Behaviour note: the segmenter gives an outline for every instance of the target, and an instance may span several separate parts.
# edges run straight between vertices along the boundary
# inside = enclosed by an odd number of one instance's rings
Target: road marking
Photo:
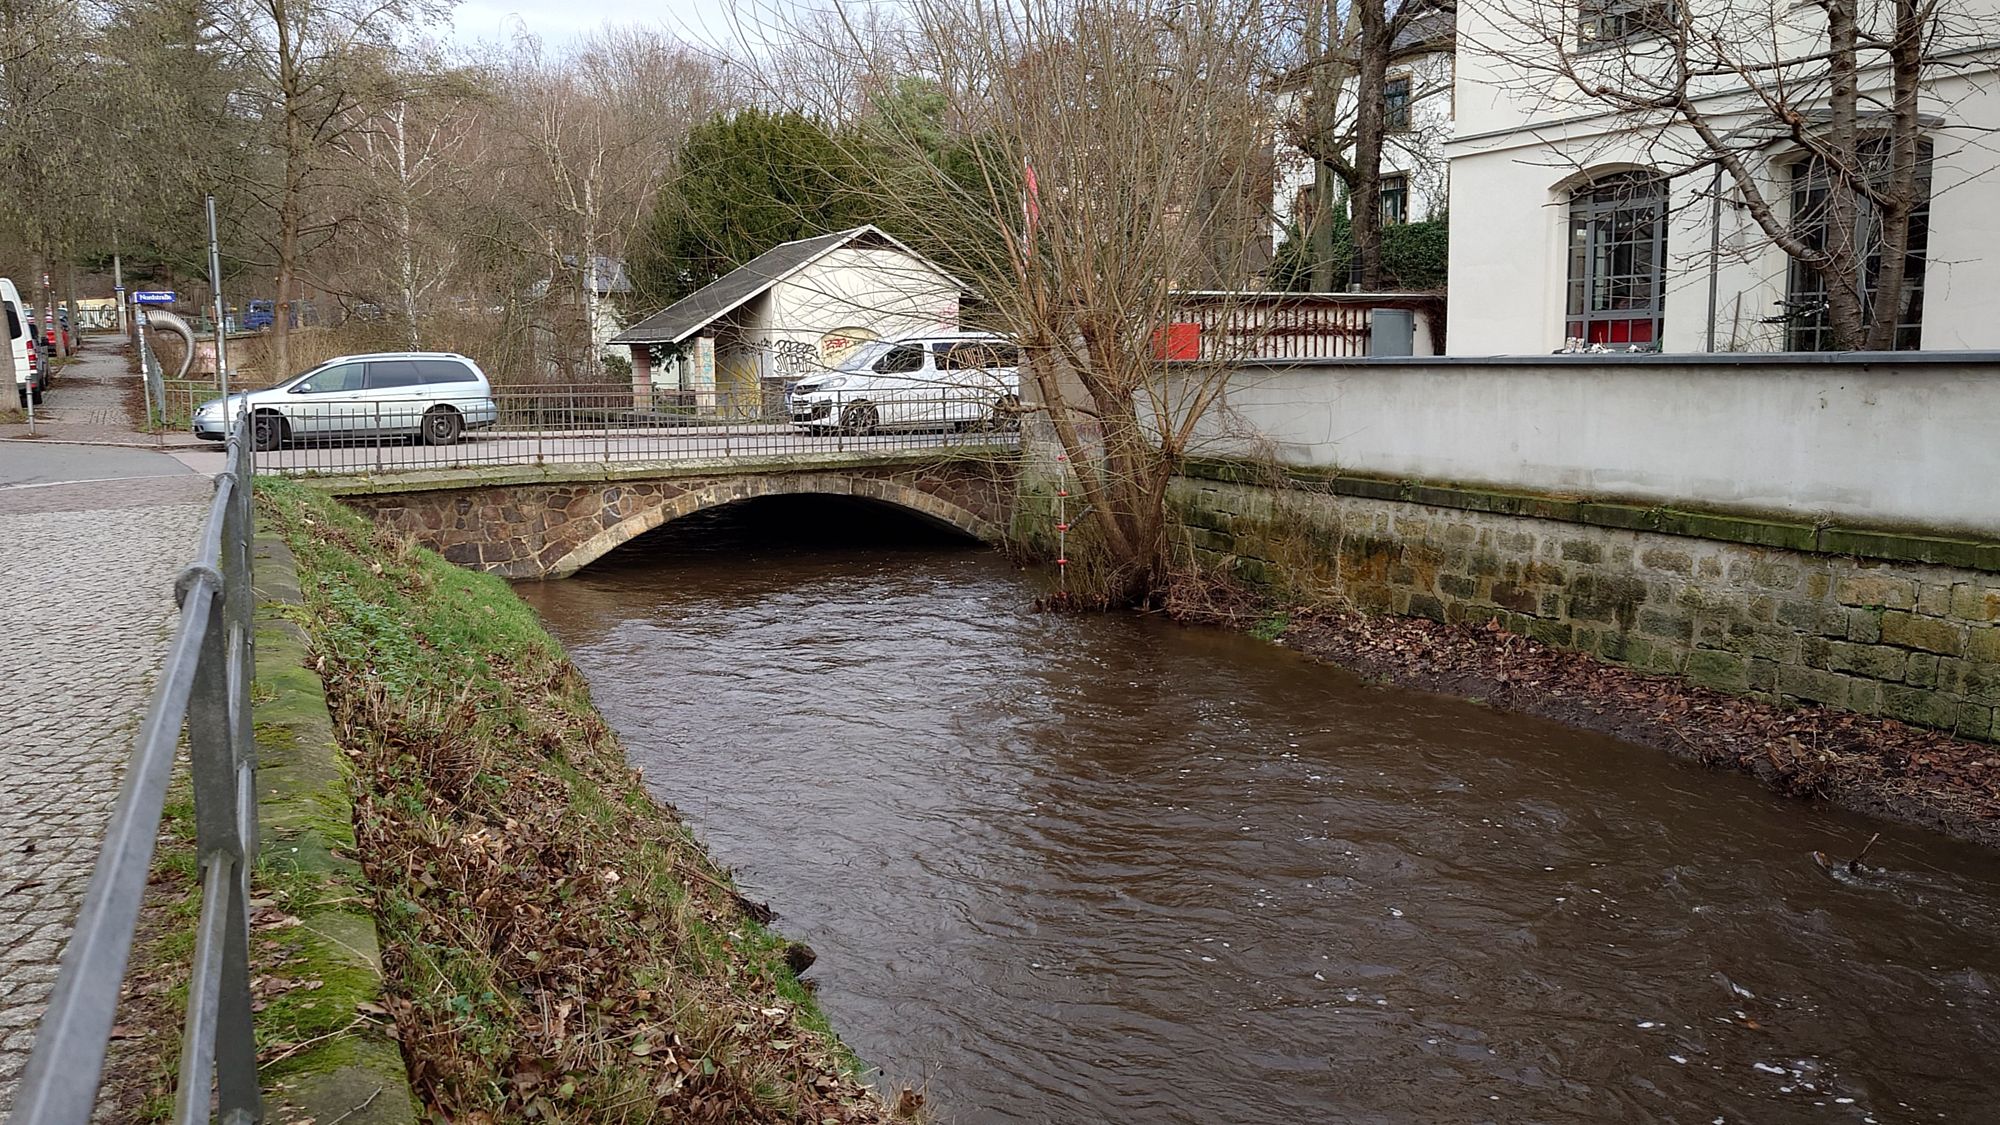
[[[177,474],[156,474],[102,478],[95,478],[14,484],[0,484],[0,491],[5,491],[65,486],[82,484],[167,479],[181,479],[189,474],[183,473]]]

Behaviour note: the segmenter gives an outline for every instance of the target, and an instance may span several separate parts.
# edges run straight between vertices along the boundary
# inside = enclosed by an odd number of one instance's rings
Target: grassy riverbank
[[[648,797],[567,656],[501,580],[457,568],[299,485],[259,482],[262,513],[296,552],[313,652],[345,750],[355,764],[355,832],[382,937],[391,1011],[419,1095],[434,1115],[454,1121],[881,1121],[891,1113],[855,1076],[855,1067],[787,962],[799,952],[757,922],[676,816]]]

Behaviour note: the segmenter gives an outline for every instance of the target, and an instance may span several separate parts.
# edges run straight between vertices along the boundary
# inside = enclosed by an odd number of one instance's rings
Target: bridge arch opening
[[[646,550],[783,549],[789,547],[813,549],[904,547],[932,549],[1000,542],[1000,529],[972,511],[929,492],[896,482],[860,479],[817,482],[748,479],[696,489],[629,514],[568,553],[551,568],[551,577],[565,577],[615,552],[625,558]]]

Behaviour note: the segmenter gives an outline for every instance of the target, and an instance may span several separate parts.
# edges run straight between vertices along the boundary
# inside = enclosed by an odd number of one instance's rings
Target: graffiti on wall
[[[804,377],[815,368],[819,350],[810,342],[792,339],[782,339],[772,344],[772,352],[775,376],[788,380],[793,380]]]
[[[82,331],[106,331],[115,330],[117,325],[117,310],[115,300],[110,298],[76,300],[76,327]]]

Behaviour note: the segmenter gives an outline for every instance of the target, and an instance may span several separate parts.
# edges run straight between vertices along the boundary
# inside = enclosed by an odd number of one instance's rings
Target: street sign
[[[169,305],[175,302],[176,296],[175,291],[138,291],[133,294],[133,300],[138,303],[152,305]]]

